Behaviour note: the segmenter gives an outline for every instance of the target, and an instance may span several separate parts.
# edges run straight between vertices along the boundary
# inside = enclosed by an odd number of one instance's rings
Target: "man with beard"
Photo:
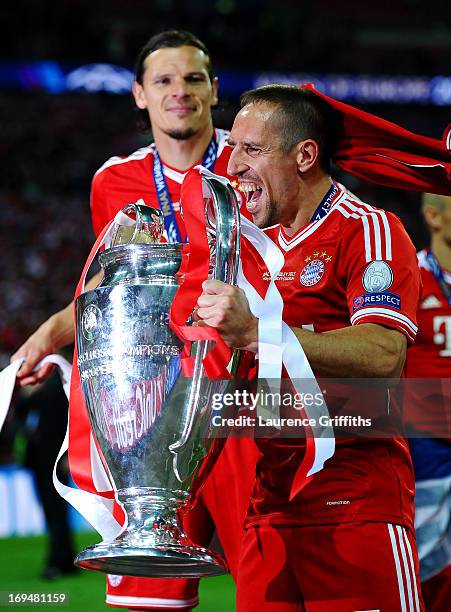
[[[302,346],[316,376],[339,378],[397,378],[402,374],[407,346],[414,340],[417,329],[415,317],[421,287],[414,248],[397,216],[363,203],[330,178],[329,166],[334,128],[329,106],[309,90],[283,86],[267,86],[245,93],[228,141],[232,148],[228,172],[236,176],[247,195],[247,208],[254,220],[280,248],[286,260],[275,282],[284,301],[283,318]],[[416,611],[423,610],[418,581],[418,563],[413,524],[414,479],[407,441],[398,435],[381,438],[361,436],[337,438],[335,454],[311,480],[306,473],[305,487],[298,484],[306,455],[306,440],[280,437],[256,439],[262,453],[246,522],[237,580],[237,609],[241,612],[273,610],[280,612],[348,612],[352,610]],[[197,304],[198,325],[214,326],[229,346],[258,351],[258,319],[252,314],[243,290],[217,281],[207,280]],[[379,414],[392,420],[400,411],[385,389],[376,388],[365,396],[365,414]],[[262,294],[269,283],[268,274],[258,274],[253,266],[252,284]],[[331,401],[328,410],[338,409]]]
[[[186,31],[166,31],[152,37],[138,55],[133,94],[143,128],[152,129],[154,142],[126,157],[112,157],[94,175],[91,194],[91,212],[96,236],[125,204],[142,199],[144,203],[164,210],[166,237],[172,242],[184,242],[186,235],[179,204],[181,184],[187,171],[199,162],[217,174],[226,175],[230,149],[226,144],[227,132],[213,127],[211,108],[217,104],[217,80],[214,76],[208,50],[198,38]],[[230,570],[236,572],[244,518],[255,473],[256,460],[259,455],[253,440],[229,439],[205,487],[194,511],[189,515],[186,527],[193,541],[208,546],[215,526]],[[107,585],[107,604],[138,609],[190,609],[197,604],[197,580],[174,579],[168,580],[110,576]],[[49,318],[11,358],[26,357],[26,362],[18,373],[19,384],[24,385],[42,381],[48,376],[51,366],[44,366],[36,372],[31,371],[40,359],[74,341],[73,304],[69,304],[66,308]],[[96,286],[100,278],[98,274],[87,285],[88,289]]]

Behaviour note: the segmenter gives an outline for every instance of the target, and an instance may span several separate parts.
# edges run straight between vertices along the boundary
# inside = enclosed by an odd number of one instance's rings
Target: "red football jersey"
[[[159,208],[158,200],[153,175],[153,166],[155,143],[136,151],[128,157],[111,157],[96,173],[93,179],[91,193],[91,212],[94,231],[97,236],[103,228],[123,207],[140,199],[150,206]],[[184,240],[185,236],[183,221],[180,214],[180,188],[186,173],[182,172],[163,164],[163,171],[171,198],[175,214]],[[217,128],[215,132],[216,141],[218,146],[217,157],[213,170],[217,174],[227,177],[227,166],[231,150],[227,143],[228,132]],[[236,194],[239,199],[241,194]]]
[[[197,511],[191,514],[185,527],[192,538],[203,545],[207,545],[212,535],[212,519],[216,527],[226,557],[232,572],[236,572],[242,536],[242,527],[253,481],[257,459],[260,455],[253,440],[239,440],[230,438],[227,442],[221,455],[201,493]],[[97,236],[105,225],[126,205],[141,199],[150,206],[159,208],[153,175],[153,165],[155,144],[138,150],[128,157],[112,157],[98,170],[93,179],[91,194],[91,209],[94,231]],[[111,576],[107,584],[107,604],[122,607],[157,608],[178,609],[197,605],[197,579],[150,579],[126,576]],[[185,232],[179,204],[181,184],[186,174],[163,164],[163,171],[179,227],[184,239]],[[226,143],[228,132],[216,128],[215,135],[218,148],[214,172],[227,177],[227,166],[231,150]],[[241,194],[237,193],[238,203],[242,202]],[[224,497],[232,505],[224,504]],[[234,473],[239,475],[234,478],[229,477]]]
[[[451,379],[451,309],[445,296],[431,269],[426,256],[427,252],[423,250],[418,253],[418,260],[423,286],[417,317],[419,329],[415,344],[409,348],[407,355],[406,374],[410,379],[429,379],[425,381],[413,381],[407,384],[405,408],[407,422],[416,430],[432,433],[439,437],[445,437],[444,432],[449,430],[451,425],[449,411],[451,396],[451,386],[446,379]],[[444,270],[444,279],[451,285],[451,273]]]
[[[367,323],[374,323],[398,330],[412,342],[417,331],[416,313],[420,291],[420,280],[414,248],[399,219],[394,215],[365,204],[339,186],[326,216],[311,222],[290,238],[279,225],[265,230],[284,253],[285,263],[276,282],[285,304],[282,318],[292,327],[305,327],[321,332]],[[395,436],[382,438],[370,437],[337,438],[336,453],[292,501],[288,501],[293,476],[303,457],[305,442],[299,439],[277,438],[256,440],[264,455],[260,462],[248,522],[254,524],[264,521],[282,524],[307,524],[355,521],[382,521],[413,526],[414,479],[407,444],[394,428]],[[387,419],[400,410],[390,401],[387,389],[370,391],[364,387],[355,407],[370,415]],[[326,398],[331,416],[338,408]]]

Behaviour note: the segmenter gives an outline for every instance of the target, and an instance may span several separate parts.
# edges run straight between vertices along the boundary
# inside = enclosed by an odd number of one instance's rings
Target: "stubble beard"
[[[166,130],[165,133],[167,135],[171,138],[175,140],[181,141],[188,140],[195,135],[197,131],[193,127],[188,127],[188,128],[176,130]]]
[[[270,201],[265,211],[263,219],[257,223],[258,227],[262,229],[266,228],[271,227],[279,223],[279,217],[280,219],[279,210],[279,206],[274,202]]]

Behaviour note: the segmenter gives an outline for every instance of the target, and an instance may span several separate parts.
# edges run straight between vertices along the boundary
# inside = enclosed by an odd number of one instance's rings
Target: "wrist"
[[[56,351],[72,343],[75,337],[73,320],[72,315],[72,308],[66,308],[51,316],[41,327],[42,331],[46,334],[53,351]]]
[[[244,336],[243,340],[244,340],[243,344],[242,349],[255,353],[259,352],[258,351],[258,317],[252,316],[251,322]]]

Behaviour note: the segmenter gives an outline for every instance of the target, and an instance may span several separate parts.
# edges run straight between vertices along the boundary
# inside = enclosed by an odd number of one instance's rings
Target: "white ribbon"
[[[69,432],[69,422],[64,439],[53,468],[53,483],[57,492],[81,514],[99,533],[104,541],[111,541],[121,532],[122,526],[117,523],[112,514],[114,501],[79,489],[67,486],[58,479],[57,472],[57,465],[64,453],[68,450]],[[6,367],[0,374],[0,432],[10,406],[18,371],[25,359],[19,358]],[[47,356],[36,365],[34,371],[38,370],[47,363],[55,364],[58,368],[64,390],[68,399],[70,391],[71,364],[61,356],[56,354],[52,354]],[[98,488],[98,490],[112,490],[93,440],[91,440],[91,461],[103,475],[96,477],[102,483],[108,482],[108,488]]]
[[[1,431],[9,409],[16,381],[16,376],[18,371],[25,360],[24,358],[19,358],[13,362],[3,370],[0,373],[0,431]]]
[[[287,324],[282,322],[282,335],[284,348],[283,355],[283,362],[293,385],[297,393],[302,393],[301,381],[308,379],[312,381],[309,385],[309,390],[317,400],[312,406],[304,406],[307,417],[315,423],[312,427],[315,443],[315,456],[313,464],[307,474],[309,476],[321,470],[324,466],[325,461],[333,456],[335,451],[335,440],[333,428],[330,424],[320,425],[320,417],[329,417],[329,413],[323,394],[297,336]],[[326,418],[326,423],[330,422]]]
[[[307,415],[315,424],[312,428],[315,441],[315,455],[313,464],[306,476],[309,476],[321,470],[326,460],[333,456],[335,449],[335,440],[332,425],[320,425],[320,416],[329,416],[325,399],[299,340],[289,326],[284,323],[282,319],[284,302],[274,282],[284,264],[284,256],[275,243],[257,226],[241,215],[241,231],[243,236],[248,239],[262,258],[269,272],[270,282],[264,298],[261,297],[245,276],[240,260],[237,283],[245,292],[252,312],[258,319],[258,368],[259,390],[265,380],[270,390],[277,392],[279,388],[283,363],[297,393],[302,393],[301,382],[310,379],[309,390],[313,391],[317,400],[314,406],[304,408]],[[226,185],[230,184],[227,178],[218,176],[202,166],[196,166],[201,174],[218,180]],[[272,417],[278,417],[278,405],[268,411]],[[258,414],[264,415],[265,407],[257,406]]]
[[[266,380],[280,387],[281,372],[283,362],[297,391],[301,379],[311,379],[318,393],[322,394],[309,363],[300,343],[294,333],[282,320],[283,300],[275,284],[276,279],[284,263],[284,256],[273,241],[260,229],[244,217],[241,218],[242,235],[248,239],[263,259],[270,276],[270,282],[264,298],[260,296],[244,275],[241,263],[239,263],[238,284],[245,292],[252,312],[259,320],[259,380]],[[113,500],[76,488],[72,488],[60,482],[57,477],[56,470],[59,460],[68,448],[69,424],[53,470],[53,483],[59,494],[78,511],[98,532],[104,541],[110,541],[116,538],[123,528],[113,517]],[[22,357],[12,363],[0,373],[0,431],[6,416],[11,400],[17,373],[24,360]],[[332,428],[322,428],[318,426],[314,431],[315,437],[315,459],[308,475],[315,473],[323,467],[325,461],[333,455],[335,447]],[[99,492],[110,491],[114,486],[106,473],[91,433],[91,462],[93,481]],[[71,365],[59,355],[48,355],[35,367],[36,371],[48,362],[57,364],[65,392],[69,398]],[[114,218],[114,222],[124,225],[130,224],[131,220],[120,211]],[[199,165],[200,174],[211,176],[229,185],[227,179],[213,174]],[[114,224],[113,222],[99,246],[108,243]],[[326,405],[323,400],[321,414],[328,414]],[[312,410],[306,410],[308,417],[312,416]]]
[[[0,372],[0,432],[2,428],[9,409],[16,381],[16,375],[22,365],[25,361],[25,357],[20,357],[8,365],[5,369]],[[68,361],[59,355],[52,354],[41,360],[35,367],[33,371],[37,371],[47,363],[52,363],[58,366],[63,387],[68,398],[70,390],[71,366]]]
[[[241,222],[242,235],[248,239],[262,258],[268,270],[270,277],[270,282],[264,298],[260,297],[244,275],[241,263],[239,269],[238,284],[250,297],[251,312],[259,318],[258,333],[259,378],[274,379],[280,380],[282,368],[282,318],[284,302],[275,284],[276,279],[285,262],[283,255],[274,242],[261,230],[242,215]]]
[[[68,448],[68,429],[65,438],[54,467],[53,481],[58,492],[69,503],[80,512],[83,516],[101,536],[103,541],[108,542],[114,540],[125,527],[117,522],[113,515],[114,500],[105,498],[100,495],[82,490],[69,487],[57,480],[56,473],[56,467],[60,458]],[[94,440],[92,432],[90,432],[90,461],[93,484],[98,492],[115,491],[113,479],[108,477]],[[115,216],[99,245],[98,250],[104,245],[109,245],[112,232],[116,224],[130,226],[135,222],[120,210]],[[82,278],[82,292],[85,285],[85,278]],[[142,200],[136,203],[141,204]]]
[[[282,370],[282,356],[283,352],[282,339],[282,324],[283,300],[274,282],[284,263],[284,258],[281,252],[274,243],[256,226],[241,215],[241,227],[242,235],[248,239],[263,259],[270,276],[270,282],[264,298],[262,298],[244,275],[242,263],[240,259],[237,283],[245,292],[251,311],[258,319],[258,381],[257,396],[261,397],[260,392],[273,393],[273,397],[278,397]],[[257,415],[263,418],[268,417],[277,418],[279,414],[279,404],[269,406],[258,403],[257,408]]]
[[[53,483],[57,492],[81,514],[94,528],[101,535],[103,540],[110,541],[114,539],[121,531],[121,527],[117,522],[112,515],[114,500],[104,498],[77,488],[70,487],[61,482],[57,476],[57,466],[59,461],[63,455],[68,449],[69,435],[69,422],[68,424],[65,437],[53,468]],[[46,362],[50,362],[56,364],[58,368],[66,395],[69,400],[71,370],[72,366],[65,359],[58,355],[50,355],[41,361],[35,369],[39,369]],[[103,481],[108,480],[93,440],[91,438],[91,457],[94,449],[98,461],[102,467],[103,475]],[[111,490],[111,485],[109,485],[107,490]]]
[[[122,527],[112,515],[114,500],[103,497],[80,489],[67,486],[58,479],[56,470],[59,461],[68,449],[69,437],[69,419],[67,430],[53,469],[53,483],[57,492],[83,516],[101,536],[104,541],[111,541],[121,532]],[[17,373],[25,358],[19,358],[6,367],[0,374],[0,431],[9,408],[16,380]],[[90,459],[94,484],[98,492],[112,491],[112,485],[104,467],[91,432],[90,437]],[[60,355],[53,354],[47,356],[34,367],[35,372],[48,362],[57,365],[65,393],[69,400],[70,391],[71,365]],[[134,222],[119,210],[99,246],[108,243],[115,224],[128,225]],[[82,284],[84,290],[85,277]]]
[[[325,399],[299,340],[289,326],[282,321],[283,300],[274,282],[284,263],[284,256],[272,240],[256,226],[241,216],[242,233],[253,245],[260,254],[269,272],[271,280],[264,300],[245,277],[240,263],[238,278],[238,285],[245,291],[252,313],[259,318],[259,342],[258,346],[259,362],[258,379],[267,378],[280,387],[281,368],[283,363],[297,393],[303,393],[301,382],[310,379],[309,388],[317,399],[313,406],[304,408],[307,415],[315,424],[312,428],[315,441],[315,457],[307,476],[314,474],[322,469],[326,460],[333,456],[335,449],[334,431],[331,425],[320,425],[320,417],[329,415]]]

